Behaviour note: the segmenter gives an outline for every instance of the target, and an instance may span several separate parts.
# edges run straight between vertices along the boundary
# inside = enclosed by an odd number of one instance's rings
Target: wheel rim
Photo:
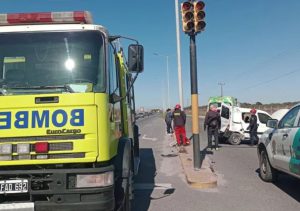
[[[267,160],[267,159],[265,155],[265,152],[262,152],[261,165],[261,170],[263,174],[266,174],[266,171],[267,167],[266,169],[267,162],[266,164]]]
[[[234,135],[232,139],[234,141],[232,142],[236,144],[237,143],[239,143],[239,136],[235,135]]]

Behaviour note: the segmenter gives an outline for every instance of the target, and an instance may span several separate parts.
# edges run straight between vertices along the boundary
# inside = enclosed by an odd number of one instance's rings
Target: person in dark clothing
[[[250,116],[250,121],[249,125],[247,129],[249,130],[250,134],[250,140],[251,146],[252,146],[257,143],[259,139],[257,135],[257,130],[258,126],[257,122],[256,109],[252,109],[250,110],[251,118]]]
[[[168,134],[172,134],[173,133],[172,124],[172,114],[171,109],[167,108],[169,109],[166,110],[165,121],[167,128],[167,132]]]
[[[212,144],[212,136],[214,137],[215,143],[215,149],[218,150],[219,148],[218,143],[219,145],[219,140],[218,138],[219,134],[219,130],[221,126],[221,118],[216,106],[215,105],[211,105],[209,110],[206,114],[204,124],[204,129],[205,131],[207,127],[208,146],[209,148],[213,149]]]
[[[190,143],[187,137],[186,136],[185,123],[186,125],[186,116],[185,112],[181,110],[181,107],[178,103],[175,107],[175,109],[172,116],[173,118],[173,123],[176,139],[179,146],[183,144],[184,145],[189,145]]]

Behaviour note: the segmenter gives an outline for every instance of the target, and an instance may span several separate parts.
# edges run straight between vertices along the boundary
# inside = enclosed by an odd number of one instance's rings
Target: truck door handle
[[[57,96],[53,96],[48,97],[36,97],[35,100],[35,104],[41,104],[54,103],[58,103],[59,101],[59,97]]]
[[[288,134],[285,134],[284,133],[283,138],[287,138],[288,136]]]

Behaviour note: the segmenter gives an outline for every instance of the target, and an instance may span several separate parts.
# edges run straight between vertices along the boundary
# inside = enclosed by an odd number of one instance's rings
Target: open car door
[[[229,129],[230,123],[230,119],[232,107],[222,103],[220,112],[221,120],[221,125],[220,132],[225,132],[228,127]]]

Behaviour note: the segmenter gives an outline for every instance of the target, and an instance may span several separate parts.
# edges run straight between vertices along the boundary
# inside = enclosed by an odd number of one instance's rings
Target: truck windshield
[[[1,93],[10,93],[15,94],[22,93],[22,89],[26,93],[53,92],[54,89],[57,92],[65,92],[70,89],[63,88],[67,85],[72,88],[72,92],[89,92],[93,91],[100,92],[105,92],[105,77],[104,70],[105,68],[103,42],[103,37],[101,33],[97,31],[73,31],[69,32],[42,32],[10,33],[0,34],[0,83]]]

